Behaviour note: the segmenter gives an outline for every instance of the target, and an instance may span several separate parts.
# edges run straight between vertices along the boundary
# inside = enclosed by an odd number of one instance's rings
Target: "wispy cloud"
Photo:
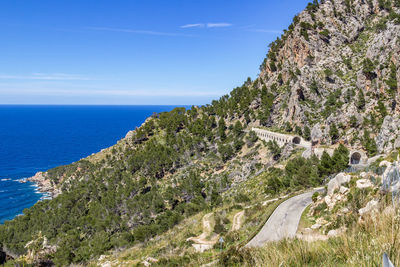
[[[230,23],[207,23],[207,28],[213,28],[226,27],[230,27],[233,25]]]
[[[0,74],[0,79],[9,80],[58,80],[62,81],[71,80],[93,80],[92,78],[80,75],[73,74],[57,73],[52,74],[38,73],[32,73],[34,74],[24,75],[8,75]]]
[[[187,28],[216,28],[229,27],[234,26],[230,23],[226,23],[225,22],[221,23],[202,23],[186,24],[179,27],[184,29]]]
[[[205,27],[205,24],[201,23],[198,23],[194,24],[188,24],[180,26],[180,28],[201,28]]]
[[[181,36],[190,37],[194,35],[181,34],[179,33],[161,32],[157,31],[145,30],[127,29],[119,28],[97,27],[86,27],[86,29],[98,31],[103,31],[120,32],[138,34],[148,35],[161,36]]]

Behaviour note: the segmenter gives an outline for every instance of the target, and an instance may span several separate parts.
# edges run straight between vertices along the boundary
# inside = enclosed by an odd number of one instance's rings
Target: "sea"
[[[33,206],[36,202],[50,197],[47,195],[39,192],[35,184],[30,182],[22,183],[18,180],[32,176],[39,171],[45,171],[54,167],[68,164],[77,161],[112,145],[125,136],[127,132],[140,126],[151,114],[172,110],[176,106],[75,106],[67,105],[63,106],[39,105],[0,105],[0,224],[23,213],[24,209]]]

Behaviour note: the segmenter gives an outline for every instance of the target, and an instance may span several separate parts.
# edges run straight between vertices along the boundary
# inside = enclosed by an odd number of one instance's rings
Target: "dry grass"
[[[387,208],[379,214],[373,215],[361,222],[357,223],[350,229],[344,235],[324,241],[308,242],[300,240],[284,240],[276,243],[272,243],[262,248],[256,249],[244,249],[238,250],[232,249],[221,256],[220,266],[227,266],[333,266],[380,266],[382,261],[382,255],[385,251],[389,256],[395,266],[400,266],[400,215],[391,208]]]

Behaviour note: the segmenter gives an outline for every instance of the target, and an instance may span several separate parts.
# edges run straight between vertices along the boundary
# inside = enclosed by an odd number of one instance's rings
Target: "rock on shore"
[[[35,175],[27,179],[29,181],[33,182],[38,186],[38,190],[43,193],[49,193],[51,196],[53,198],[57,196],[61,193],[59,189],[56,188],[56,187],[47,176],[46,173],[42,172],[37,172]]]

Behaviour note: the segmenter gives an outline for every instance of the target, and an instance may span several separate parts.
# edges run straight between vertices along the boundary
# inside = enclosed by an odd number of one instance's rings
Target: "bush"
[[[240,194],[235,195],[234,200],[237,203],[244,203],[250,201],[249,197],[246,195],[242,193],[238,193]]]
[[[333,122],[330,126],[330,128],[329,133],[333,143],[336,143],[339,138],[339,131],[337,127]]]
[[[319,195],[319,192],[314,192],[312,196],[312,201],[315,203],[316,202]]]

